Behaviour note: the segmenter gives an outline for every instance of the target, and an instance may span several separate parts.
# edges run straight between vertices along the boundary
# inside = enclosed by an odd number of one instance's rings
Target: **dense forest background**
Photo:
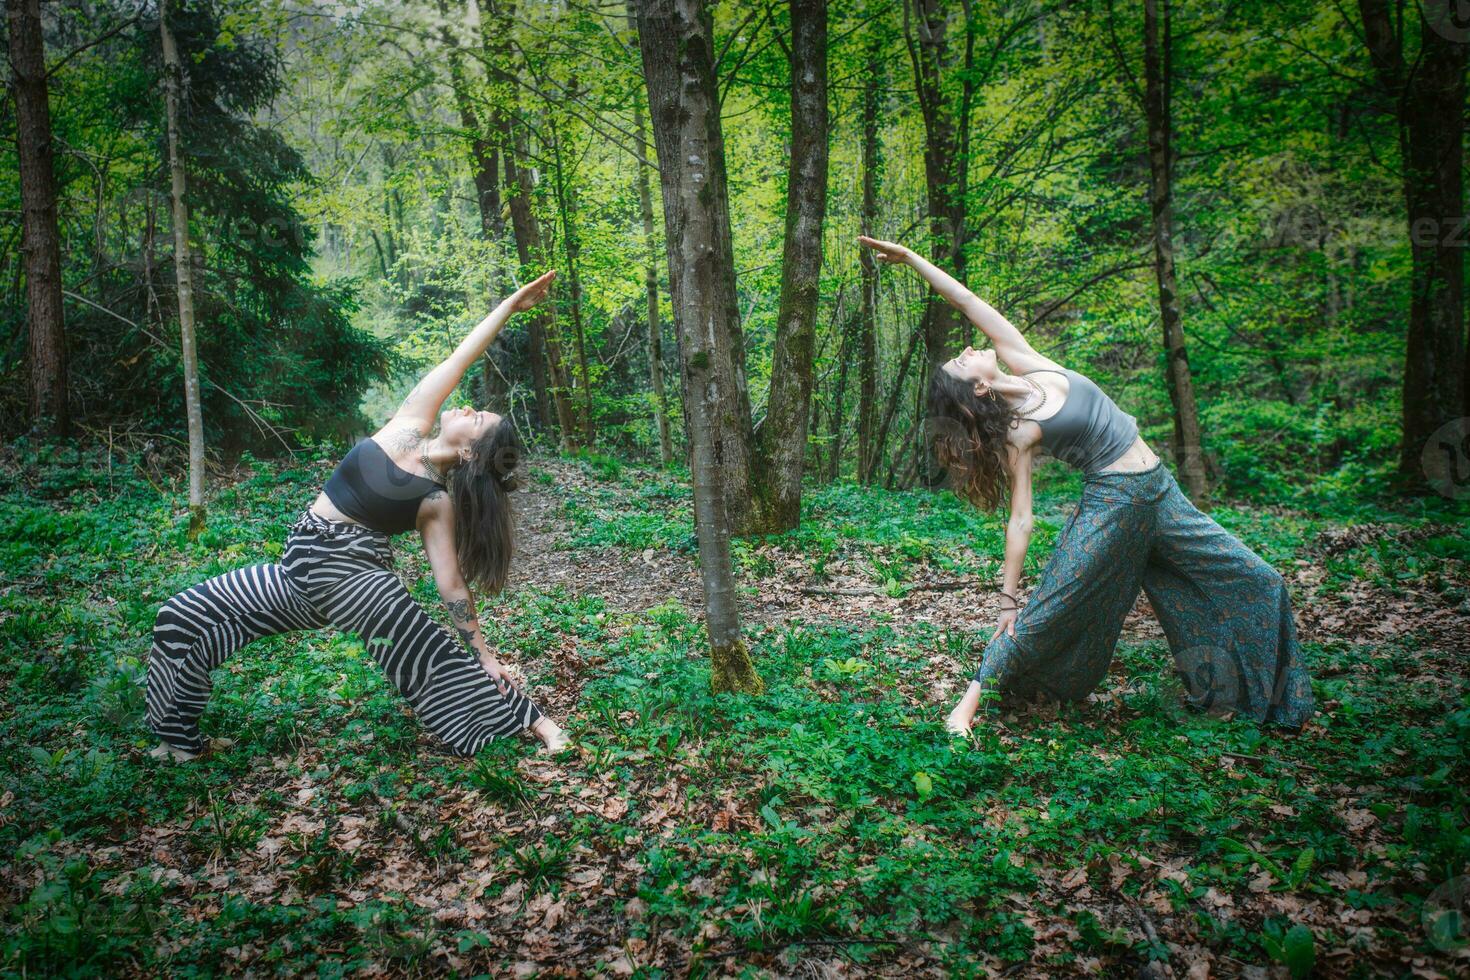
[[[1448,0],[399,0],[6,0],[0,182],[0,975],[263,973],[666,976],[1463,976],[1470,956],[1470,657],[1470,440],[1465,303],[1466,5]],[[924,391],[941,363],[981,336],[905,267],[876,264],[858,234],[911,245],[1007,315],[1041,352],[1091,376],[1129,413],[1187,493],[1285,581],[1318,711],[1297,734],[1198,709],[1235,683],[1207,648],[1187,675],[1145,597],[1130,611],[1106,675],[1084,702],[1005,700],[964,738],[943,724],[994,636],[1012,521],[939,491]],[[449,758],[355,634],[311,630],[260,638],[213,670],[203,757],[180,766],[155,758],[144,716],[150,637],[167,598],[221,573],[272,560],[348,444],[386,422],[407,390],[516,285],[556,268],[551,301],[515,317],[449,400],[508,413],[534,449],[513,499],[516,552],[507,589],[483,602],[485,639],[575,746],[533,756],[528,739],[496,739],[471,762]],[[1041,581],[1077,513],[1080,474],[1049,461],[1039,470],[1022,586]],[[415,601],[445,625],[439,571],[408,541],[393,566]]]
[[[1216,493],[1262,499],[1387,490],[1400,461],[1417,247],[1431,267],[1458,243],[1457,323],[1424,314],[1433,379],[1411,378],[1414,397],[1438,398],[1402,457],[1417,459],[1424,434],[1454,417],[1444,385],[1462,386],[1463,294],[1463,205],[1415,240],[1411,224],[1412,105],[1428,106],[1433,58],[1458,58],[1461,151],[1465,46],[1445,4],[944,2],[843,0],[825,6],[827,176],[805,452],[807,478],[857,477],[902,487],[926,479],[921,391],[936,358],[922,283],[909,272],[864,266],[856,234],[900,240],[933,257],[1022,327],[1037,348],[1097,378],[1161,452],[1175,453],[1151,198],[1150,85],[1158,74],[1167,114],[1175,291],[1208,479]],[[536,444],[679,461],[687,444],[658,174],[634,19],[621,3],[436,3],[186,3],[171,14],[184,68],[179,133],[186,170],[205,444],[216,457],[281,454],[366,433],[391,411],[414,370],[441,356],[516,282],[549,265],[563,272],[552,315],[514,324],[461,395],[510,413]],[[30,368],[19,168],[0,172],[0,414],[9,437],[59,414],[79,436],[161,453],[186,433],[156,5],[60,1],[41,6],[55,176],[65,350],[62,400],[38,407]],[[772,389],[792,148],[791,13],[784,4],[717,4],[712,7],[715,75],[727,170],[739,321],[757,431]],[[14,99],[4,100],[0,125],[13,160],[19,132]],[[1149,71],[1145,15],[1151,11],[1158,66]],[[965,324],[954,343],[983,340]]]

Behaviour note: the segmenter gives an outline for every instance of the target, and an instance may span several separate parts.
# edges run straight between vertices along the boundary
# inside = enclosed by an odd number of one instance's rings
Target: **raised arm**
[[[511,676],[488,646],[480,627],[474,598],[462,575],[455,546],[452,505],[447,495],[435,490],[420,506],[418,527],[440,596],[454,623],[456,631],[468,649],[479,658],[480,664],[493,679],[502,693],[509,694],[513,684]]]
[[[448,357],[426,374],[410,392],[386,428],[401,429],[406,426],[414,429],[419,436],[425,436],[431,431],[443,404],[467,371],[492,343],[505,324],[514,313],[530,309],[543,299],[556,275],[553,269],[519,289],[503,301],[468,334]]]
[[[948,274],[905,246],[860,235],[859,242],[875,250],[880,260],[893,264],[906,265],[915,269],[937,293],[962,313],[988,337],[999,357],[1013,373],[1023,373],[1044,368],[1060,371],[1060,365],[1034,350],[1018,329],[1003,315]]]

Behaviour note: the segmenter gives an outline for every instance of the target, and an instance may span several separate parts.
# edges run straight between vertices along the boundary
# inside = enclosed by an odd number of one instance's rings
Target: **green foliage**
[[[508,807],[524,807],[534,799],[534,795],[522,777],[513,769],[503,769],[498,760],[486,757],[477,758],[469,774],[469,782],[488,800],[496,802]]]
[[[315,235],[301,212],[301,191],[316,179],[279,129],[258,118],[279,95],[286,80],[280,50],[251,6],[228,0],[174,4],[171,17],[185,72],[180,128],[187,182],[205,440],[212,450],[277,452],[326,437],[342,442],[362,427],[358,399],[399,360],[389,347],[356,325],[357,288],[349,279],[320,279],[311,269]],[[62,45],[78,53],[57,71],[51,94],[52,125],[69,151],[58,155],[64,288],[69,291],[66,316],[73,412],[85,426],[104,431],[149,433],[156,451],[185,434],[184,389],[178,335],[157,19],[117,5],[83,9],[64,5]],[[24,293],[8,292],[0,310],[0,375],[20,385],[25,318]],[[0,425],[11,435],[24,429],[20,405],[0,403]],[[8,211],[18,208],[18,185],[10,178],[0,184]]]
[[[1267,920],[1262,935],[1262,943],[1272,959],[1285,965],[1293,978],[1302,978],[1311,975],[1315,963],[1315,946],[1313,932],[1307,927],[1298,923],[1286,929],[1278,920]]]
[[[1454,683],[1422,681],[1420,638],[1306,644],[1320,703],[1332,703],[1320,729],[1290,738],[1182,710],[1163,641],[1123,642],[1108,701],[1015,715],[958,741],[942,733],[933,656],[968,660],[977,631],[907,617],[806,615],[753,628],[747,638],[768,688],[761,699],[711,695],[699,616],[673,598],[643,611],[535,584],[505,595],[485,625],[493,643],[526,668],[536,693],[570,661],[579,687],[567,724],[584,751],[559,780],[541,781],[523,742],[492,743],[471,764],[437,755],[357,640],[321,632],[260,640],[220,669],[202,727],[214,751],[187,767],[147,759],[137,674],[158,603],[203,576],[262,559],[325,475],[329,458],[280,470],[255,461],[214,499],[208,539],[188,540],[185,515],[151,485],[139,460],[28,454],[0,494],[0,618],[0,794],[13,794],[0,835],[11,890],[0,923],[0,970],[81,976],[123,963],[138,971],[222,972],[248,963],[292,973],[431,968],[446,951],[490,957],[495,939],[377,886],[386,867],[443,881],[491,875],[479,900],[517,916],[564,901],[568,918],[605,914],[639,937],[668,932],[695,957],[726,953],[773,962],[811,944],[838,944],[855,962],[886,970],[918,935],[947,971],[966,976],[980,956],[1017,965],[1047,949],[1059,968],[1092,956],[1121,971],[1170,954],[1138,931],[1134,916],[1071,901],[1053,911],[1078,933],[1061,951],[1020,913],[1077,868],[1097,892],[1113,877],[1131,902],[1148,881],[1174,914],[1158,920],[1161,935],[1185,921],[1212,954],[1304,974],[1347,941],[1317,920],[1217,916],[1209,896],[1344,904],[1397,927],[1423,955],[1435,955],[1429,932],[1394,915],[1419,913],[1426,879],[1449,881],[1470,861],[1465,788],[1470,695]],[[746,585],[783,571],[797,545],[861,567],[874,558],[907,563],[909,580],[978,571],[1002,534],[995,521],[928,492],[895,493],[840,485],[812,494],[801,530],[746,544]],[[1360,503],[1354,519],[1389,531],[1347,541],[1338,575],[1345,590],[1381,584],[1426,591],[1465,577],[1462,538]],[[688,523],[676,482],[623,465],[615,480],[537,489],[610,515],[645,513],[658,560],[673,560]],[[1344,528],[1321,516],[1234,507],[1215,512],[1250,545],[1282,566],[1311,558],[1323,533]],[[1372,815],[1383,852],[1366,863],[1343,806]],[[1074,490],[1064,483],[1037,498],[1046,526]],[[245,893],[241,880],[274,874],[275,894]],[[140,843],[169,831],[168,862]],[[612,896],[586,885],[588,869],[602,873]],[[1181,870],[1181,881],[1154,877],[1165,860]],[[363,847],[343,847],[351,823]]]

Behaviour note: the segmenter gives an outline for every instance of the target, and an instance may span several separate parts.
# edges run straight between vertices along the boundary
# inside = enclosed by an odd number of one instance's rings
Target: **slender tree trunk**
[[[557,341],[549,303],[531,311],[528,332],[539,416],[544,424],[549,424],[551,413],[555,415],[563,446],[568,448],[575,440],[575,432],[562,371],[560,346]],[[509,206],[519,259],[524,269],[544,270],[546,263],[539,221],[532,206],[532,186],[530,172],[519,163],[527,157],[526,134],[506,116],[503,131],[510,139],[502,140],[506,185],[511,191]]]
[[[826,473],[827,482],[834,482],[840,474],[844,437],[847,419],[846,402],[848,382],[849,364],[854,348],[860,345],[858,334],[860,322],[856,311],[842,311],[847,314],[841,317],[841,328],[838,356],[838,376],[830,421],[830,451]],[[836,308],[841,310],[844,290],[839,290]],[[813,425],[817,422],[813,411]]]
[[[1406,59],[1403,38],[1394,28],[1402,9],[1392,13],[1386,0],[1359,0],[1363,35],[1376,73],[1397,117],[1411,255],[1410,303],[1402,394],[1402,436],[1398,471],[1407,486],[1423,487],[1423,453],[1430,435],[1456,416],[1470,414],[1470,340],[1465,337],[1464,290],[1467,229],[1464,196],[1464,126],[1466,99],[1466,65],[1470,47],[1451,18],[1455,4],[1444,2],[1414,4],[1419,23],[1420,48],[1415,59]]]
[[[878,270],[872,251],[865,248],[859,250],[860,282],[858,463],[857,478],[860,483],[869,485],[873,480],[877,454],[874,426],[876,417],[876,350]],[[879,104],[879,87],[883,61],[878,43],[874,40],[869,43],[863,99],[862,186],[861,226],[865,235],[876,235],[877,215],[876,185],[880,166],[878,138]]]
[[[465,71],[464,58],[458,39],[447,22],[450,15],[447,0],[439,0],[439,11],[444,21],[440,30],[441,39],[448,50],[450,82],[461,125],[469,140],[471,172],[483,237],[494,242],[504,237],[505,230],[499,190],[499,149],[488,137],[474,105],[470,79]],[[491,351],[487,351],[481,362],[481,396],[486,407],[503,414],[509,413],[509,392]],[[492,277],[488,298],[493,302],[504,277],[504,269]]]
[[[901,403],[906,379],[919,344],[924,335],[922,327],[911,335],[909,344],[901,361],[900,367],[888,405],[881,422],[875,441],[870,476],[875,476],[882,458],[888,434],[892,421]]]
[[[531,205],[529,175],[518,165],[518,158],[524,151],[522,135],[502,144],[505,148],[502,156],[509,206],[519,262],[523,269],[534,271],[544,265],[539,225]],[[548,304],[534,308],[528,315],[528,335],[533,384],[538,422],[545,429],[550,429],[554,419],[561,426],[563,412],[559,397],[554,404],[549,381],[549,359],[547,347],[547,325],[550,314]],[[503,134],[508,135],[513,131],[509,116],[505,115]]]
[[[557,205],[561,217],[566,258],[573,334],[575,340],[583,404],[583,443],[591,447],[594,442],[590,374],[586,352],[585,333],[582,317],[583,294],[578,265],[580,245],[576,223],[576,188],[569,186],[563,168],[560,138],[553,122],[551,126],[556,174],[555,189]]]
[[[458,40],[446,22],[441,27],[441,37],[449,53],[449,67],[451,86],[462,127],[469,136],[472,175],[482,231],[486,238],[499,239],[504,235],[504,223],[500,198],[498,148],[489,138],[474,106],[470,89],[470,81],[465,72],[463,55]],[[446,0],[439,0],[440,15],[448,20],[449,14]]]
[[[811,396],[815,321],[819,296],[828,163],[827,24],[825,0],[790,0],[792,35],[790,57],[792,130],[781,295],[774,346],[770,396],[759,439],[754,526],[743,529],[772,533],[794,528],[799,523],[803,465],[807,447],[808,411]]]
[[[397,193],[390,188],[389,192],[383,196],[384,242],[383,256],[386,260],[386,267],[385,279],[390,272],[395,280],[402,281],[397,264],[398,254],[394,230],[395,226],[393,203]],[[391,172],[397,165],[389,148],[385,143],[382,147],[383,164],[386,171]]]
[[[741,524],[750,481],[750,414],[735,279],[711,17],[702,0],[638,0],[639,41],[661,179],[671,299],[680,340],[685,415],[688,422],[695,517],[711,653],[711,682],[713,690],[759,692],[764,689],[742,637],[729,546],[731,527]]]
[[[168,2],[160,3],[160,31],[165,77],[165,98],[168,154],[171,179],[171,196],[177,294],[185,388],[189,452],[189,481],[190,535],[197,535],[205,523],[203,488],[204,448],[192,287],[192,259],[189,240],[185,168],[179,144],[179,106],[181,95],[182,70],[178,53],[168,22]]]
[[[1172,229],[1171,37],[1169,0],[1144,0],[1145,109],[1147,115],[1151,202],[1155,260],[1166,363],[1166,380],[1174,411],[1174,450],[1185,490],[1197,505],[1206,503],[1208,494],[1200,427],[1183,331],[1181,307],[1177,290]]]
[[[661,326],[659,314],[657,253],[646,144],[646,128],[642,101],[635,92],[633,106],[637,161],[637,187],[646,253],[645,284],[647,299],[647,340],[651,389],[654,395],[655,417],[659,440],[661,466],[667,467],[672,460],[672,444],[663,374]],[[630,28],[637,33],[636,15],[631,5],[627,13]]]
[[[947,0],[904,0],[905,34],[914,70],[916,91],[926,134],[924,157],[932,262],[949,271],[959,282],[965,282],[965,252],[966,210],[963,166],[966,154],[961,142],[962,128],[944,83],[944,71],[950,61],[947,21],[955,6]],[[931,293],[927,298],[924,319],[926,361],[932,369],[950,358],[964,333],[959,312],[947,302]],[[966,30],[966,81],[973,41]]]
[[[63,313],[56,184],[43,35],[38,0],[7,0],[12,90],[16,109],[16,145],[18,156],[22,213],[22,260],[27,286],[29,413],[32,427],[48,426],[54,434],[65,435],[69,428],[68,395],[69,386]]]
[[[493,102],[492,125],[503,161],[506,192],[522,270],[538,275],[546,269],[547,259],[541,228],[533,203],[533,179],[526,162],[530,159],[526,125],[515,121],[513,110],[519,105],[519,90],[511,65],[510,33],[515,14],[514,0],[477,0],[481,14],[481,36]],[[554,307],[546,303],[532,311],[527,325],[538,418],[543,427],[548,428],[554,412],[563,449],[574,448],[577,439]]]

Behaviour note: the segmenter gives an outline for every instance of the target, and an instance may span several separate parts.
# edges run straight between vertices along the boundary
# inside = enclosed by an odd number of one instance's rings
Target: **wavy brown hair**
[[[469,584],[492,595],[500,593],[505,584],[514,547],[514,525],[510,492],[517,487],[517,469],[525,449],[510,418],[503,419],[471,444],[471,458],[454,469],[450,486],[454,515],[456,548],[462,575]]]
[[[946,468],[953,492],[982,510],[993,511],[1005,500],[1009,488],[1006,434],[1018,416],[1006,401],[993,389],[985,396],[976,396],[973,382],[961,380],[937,366],[931,377],[928,394],[928,411],[931,443],[937,460]]]

